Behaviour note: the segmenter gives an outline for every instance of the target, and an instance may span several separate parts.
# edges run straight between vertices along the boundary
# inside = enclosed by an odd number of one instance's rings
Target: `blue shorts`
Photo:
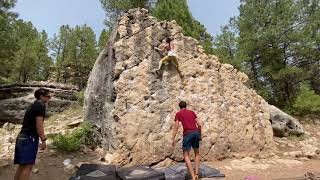
[[[14,164],[20,164],[24,165],[31,164],[35,164],[36,157],[37,155],[39,142],[39,138],[37,137],[32,136],[23,134],[19,134],[16,140],[15,150],[14,159]]]
[[[191,132],[184,136],[183,139],[182,147],[183,151],[188,151],[192,148],[191,147],[194,149],[199,149],[200,133],[196,131],[197,132]]]

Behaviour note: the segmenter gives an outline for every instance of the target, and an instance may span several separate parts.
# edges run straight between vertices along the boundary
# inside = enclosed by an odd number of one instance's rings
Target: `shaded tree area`
[[[52,62],[48,54],[48,37],[46,31],[38,32],[31,22],[26,22],[22,20],[17,19],[18,15],[15,13],[10,11],[15,5],[16,1],[1,1],[0,4],[0,70],[0,82],[1,84],[13,82],[25,82],[33,80],[44,80],[48,78],[49,68]]]
[[[98,54],[98,49],[96,39],[95,41],[96,36],[94,32],[91,28],[86,25],[81,26],[77,26],[73,28],[67,25],[61,26],[58,34],[54,35],[54,37],[50,44],[50,47],[55,64],[53,68],[54,75],[53,73],[51,78],[55,80],[56,82],[71,83],[79,86],[81,89],[85,87],[88,77],[93,66],[96,58]]]
[[[168,20],[166,21],[176,20],[178,24],[182,27],[184,35],[193,37],[199,41],[204,48],[205,52],[212,54],[213,52],[212,46],[213,46],[212,42],[213,38],[207,31],[205,27],[198,21],[193,18],[190,11],[186,0],[100,0],[103,8],[106,13],[106,24],[110,29],[118,17],[130,9],[139,7],[148,9],[151,13],[155,17],[160,20]]]
[[[252,0],[241,0],[240,11],[240,15],[230,19],[230,23],[222,29],[221,33],[215,37],[214,46],[215,52],[223,62],[230,63],[247,73],[252,81],[253,86],[257,91],[261,95],[270,103],[276,105],[289,111],[296,107],[300,107],[302,101],[298,98],[303,94],[309,94],[313,92],[316,97],[320,94],[320,40],[320,0],[272,0],[268,1]],[[309,96],[314,101],[318,99],[313,96]],[[312,105],[318,106],[319,102]],[[310,101],[306,98],[306,102]]]
[[[109,31],[103,30],[99,38],[99,42],[96,42],[96,36],[93,30],[89,26],[84,25],[73,27],[66,25],[61,26],[58,33],[51,39],[48,38],[48,34],[44,31],[38,31],[31,22],[26,22],[18,18],[18,15],[10,10],[15,6],[16,1],[1,1],[0,6],[0,84],[23,83],[30,81],[45,81],[49,80],[57,82],[70,83],[76,85],[81,89],[86,86],[87,80],[96,58],[98,54],[104,47],[108,39]]]

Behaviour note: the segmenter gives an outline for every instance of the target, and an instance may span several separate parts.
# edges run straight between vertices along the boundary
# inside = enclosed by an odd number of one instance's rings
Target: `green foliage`
[[[145,8],[151,11],[153,16],[157,17],[160,20],[169,20],[167,21],[175,20],[182,27],[184,35],[190,36],[196,39],[200,42],[204,49],[206,53],[213,53],[212,45],[213,46],[212,42],[213,38],[207,31],[205,27],[198,21],[193,18],[189,10],[188,5],[186,0],[133,0],[100,0],[101,4],[105,11],[107,16],[106,24],[110,30],[113,24],[118,16],[130,9],[139,7],[141,8]]]
[[[14,25],[17,15],[9,10],[13,8],[16,2],[16,1],[11,0],[13,1],[0,1],[0,84],[4,84],[12,82],[12,80],[10,76],[13,70],[12,68],[11,68],[14,63],[13,60],[14,56],[14,52],[17,50],[16,35]]]
[[[184,35],[190,36],[196,39],[200,42],[204,49],[206,53],[212,54],[213,52],[212,46],[213,46],[212,42],[213,38],[212,37],[207,31],[205,27],[199,22],[193,18],[189,10],[188,5],[186,0],[158,0],[156,4],[154,9],[152,11],[152,15],[156,17],[160,20],[176,20],[178,24],[182,27]]]
[[[83,105],[84,101],[84,90],[82,90],[76,93],[77,101],[79,105]]]
[[[297,97],[295,101],[293,106],[296,110],[298,113],[303,115],[309,113],[320,113],[320,96],[316,94],[315,93],[314,91],[310,89],[310,87],[303,85],[300,90],[300,92]]]
[[[107,16],[105,23],[110,30],[112,28],[114,23],[119,16],[130,9],[135,8],[139,8],[137,7],[143,8],[150,9],[153,1],[151,0],[100,0],[102,6],[106,13],[106,18]]]
[[[67,25],[62,25],[58,34],[59,35],[55,35],[50,45],[50,49],[51,49],[53,53],[52,55],[55,60],[56,64],[56,81],[58,82],[71,83],[79,86],[80,90],[84,88],[87,82],[88,77],[93,66],[98,53],[97,50],[97,44],[95,38],[96,37],[94,31],[89,27],[87,25],[79,26],[72,28]]]
[[[320,53],[319,49],[320,41],[320,35],[319,31],[320,23],[318,20],[320,17],[320,0],[284,0],[280,1],[276,0],[265,1],[255,0],[242,0],[240,7],[240,16],[232,18],[229,25],[222,28],[221,34],[216,36],[214,44],[216,54],[225,62],[230,63],[241,70],[245,71],[249,76],[256,91],[271,103],[281,108],[285,108],[289,110],[293,110],[292,106],[296,97],[301,83],[306,83],[320,94],[320,73],[319,69],[320,59]]]
[[[36,29],[31,22],[25,22],[19,19],[16,23],[16,27],[18,31],[18,42],[17,42],[19,49],[15,52],[14,61],[15,63],[13,67],[16,73],[12,74],[15,80],[21,82],[26,82],[30,80],[45,80],[48,78],[49,70],[50,65],[52,65],[52,61],[48,55],[48,50],[47,46],[48,42],[48,38],[46,32],[39,33]]]
[[[75,130],[71,133],[63,135],[59,134],[52,137],[49,137],[53,140],[53,144],[57,149],[65,151],[72,152],[80,150],[82,146],[89,144],[91,144],[90,143],[92,136],[93,129],[91,124],[86,122],[84,122],[81,126],[81,127]]]
[[[14,47],[14,51],[12,55],[4,57],[2,62],[1,70],[4,74],[2,76],[2,82],[26,82],[32,80],[47,80],[49,73],[49,68],[52,63],[51,59],[48,55],[48,50],[47,46],[48,42],[48,38],[46,32],[39,33],[36,29],[31,22],[25,22],[22,20],[15,20],[12,25],[14,31],[13,37],[15,38]],[[4,51],[10,52],[10,48],[8,49],[4,49]]]
[[[4,84],[16,82],[26,82],[30,80],[47,80],[49,73],[49,66],[53,63],[48,55],[48,50],[47,46],[48,42],[48,38],[46,32],[38,32],[32,24],[31,22],[25,22],[21,20],[17,20],[17,15],[9,10],[13,8],[16,2],[15,0],[6,0],[0,2],[0,72],[0,84]]]
[[[105,48],[111,32],[110,29],[106,31],[104,28],[100,35],[98,43],[98,51],[99,53]]]
[[[243,68],[238,54],[236,54],[237,52],[238,45],[236,33],[231,30],[231,26],[230,25],[228,26],[223,26],[221,29],[221,34],[217,35],[214,39],[213,46],[214,44],[214,54],[218,56],[220,61],[224,63],[232,64],[235,67],[240,70],[241,70],[245,69]]]

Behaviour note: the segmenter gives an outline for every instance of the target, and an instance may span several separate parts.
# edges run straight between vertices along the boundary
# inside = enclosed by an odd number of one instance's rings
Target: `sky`
[[[16,7],[12,10],[18,13],[20,18],[26,21],[31,21],[38,30],[39,31],[45,30],[49,35],[49,37],[53,37],[54,34],[58,32],[60,26],[68,24],[73,27],[77,25],[87,24],[95,31],[98,36],[103,28],[105,28],[103,22],[105,18],[105,15],[99,0],[23,0],[18,0]],[[211,35],[217,35],[220,31],[220,27],[228,23],[230,17],[238,15],[238,8],[240,4],[240,0],[188,0],[190,10],[193,16],[205,26]]]

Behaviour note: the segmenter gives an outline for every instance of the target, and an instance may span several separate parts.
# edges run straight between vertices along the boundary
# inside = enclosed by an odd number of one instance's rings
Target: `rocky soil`
[[[230,158],[219,161],[206,161],[205,163],[214,167],[226,174],[226,179],[238,180],[243,179],[248,176],[253,176],[258,177],[262,180],[281,179],[288,179],[297,180],[320,175],[320,134],[319,132],[320,124],[315,124],[312,122],[303,123],[304,121],[300,120],[306,134],[300,137],[293,136],[278,138],[280,137],[274,137],[276,149],[268,156],[263,155],[250,157],[237,154]],[[51,146],[49,140],[49,146],[47,150],[39,153],[38,159],[33,171],[32,180],[41,180],[45,179],[49,180],[66,179],[72,174],[81,163],[93,163],[106,164],[109,162],[101,161],[101,158],[105,160],[109,157],[104,157],[105,153],[103,149],[99,148],[93,150],[86,148],[78,152],[70,153],[61,152]],[[13,163],[14,140],[21,127],[20,125],[6,124],[0,131],[0,147],[0,180],[12,179],[16,168]],[[51,117],[45,123],[47,134],[67,133],[75,129],[82,121],[82,112],[81,108],[77,107]],[[157,166],[167,166],[173,163],[170,159]],[[71,166],[64,166],[63,162],[66,158],[71,160]],[[176,153],[182,153],[178,149]]]

